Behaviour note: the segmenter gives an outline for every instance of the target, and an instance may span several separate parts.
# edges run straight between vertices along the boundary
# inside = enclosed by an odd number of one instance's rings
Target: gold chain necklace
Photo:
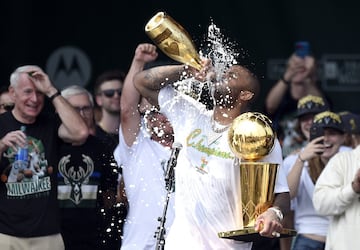
[[[226,126],[217,123],[214,119],[213,115],[211,118],[211,127],[213,131],[213,132],[218,133],[222,133],[226,131],[230,126],[230,124],[228,125],[224,125]]]

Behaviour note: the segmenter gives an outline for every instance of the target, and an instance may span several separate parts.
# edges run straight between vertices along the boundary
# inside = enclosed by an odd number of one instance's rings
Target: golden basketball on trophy
[[[256,112],[247,112],[239,116],[233,121],[228,133],[228,139],[229,145],[234,154],[239,158],[248,161],[255,161],[262,158],[271,152],[274,146],[275,134],[273,129],[271,120],[266,116],[260,113]]]
[[[259,233],[255,231],[255,221],[258,216],[272,206],[275,196],[274,192],[278,169],[278,164],[265,162],[256,162],[270,153],[273,149],[276,135],[273,129],[271,120],[266,116],[257,112],[246,112],[237,117],[232,123],[229,129],[228,136],[228,140],[229,146],[237,158],[242,160],[238,163],[240,170],[241,200],[242,204],[243,228],[238,230],[218,233],[219,237],[233,239],[241,241],[253,241],[260,237]],[[296,234],[295,230],[289,229],[284,229],[281,233],[281,237],[288,237]]]
[[[168,15],[164,12],[159,12],[151,18],[145,26],[145,32],[160,49],[168,56],[174,60],[191,66],[199,70],[201,69],[201,59],[191,38],[187,31],[184,28]]]

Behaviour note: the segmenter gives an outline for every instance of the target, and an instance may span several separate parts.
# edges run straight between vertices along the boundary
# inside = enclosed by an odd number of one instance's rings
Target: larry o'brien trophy
[[[278,169],[278,164],[265,162],[255,162],[268,154],[273,150],[275,139],[275,133],[273,129],[271,120],[266,116],[257,112],[247,112],[237,117],[229,128],[228,137],[229,146],[237,158],[234,163],[240,167],[240,179],[243,225],[243,229],[218,233],[219,237],[243,241],[255,241],[261,237],[259,233],[255,231],[255,222],[257,217],[271,207],[274,200],[274,189],[276,181]],[[295,230],[289,229],[283,229],[279,237],[290,237],[296,235]],[[241,158],[241,162],[237,161]]]
[[[145,27],[145,32],[160,49],[168,56],[174,60],[191,66],[199,70],[201,69],[201,59],[191,38],[187,31],[184,28],[168,15],[164,12],[157,12],[148,22]]]

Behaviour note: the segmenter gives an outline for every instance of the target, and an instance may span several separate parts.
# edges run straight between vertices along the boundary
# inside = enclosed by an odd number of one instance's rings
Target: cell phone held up
[[[323,127],[320,126],[315,124],[312,124],[312,125],[310,129],[310,136],[309,140],[311,141],[315,139],[324,135],[324,131]],[[323,140],[322,139],[319,143],[318,141],[319,144],[323,144]]]
[[[295,43],[295,54],[300,57],[303,58],[305,58],[305,56],[309,55],[310,51],[310,46],[309,42],[305,41],[299,41]]]

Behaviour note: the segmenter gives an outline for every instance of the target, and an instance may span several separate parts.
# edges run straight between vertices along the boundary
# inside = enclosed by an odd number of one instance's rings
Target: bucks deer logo
[[[83,154],[82,157],[84,162],[86,166],[68,166],[70,159],[71,155],[69,155],[62,157],[58,165],[60,174],[64,177],[64,183],[71,186],[70,198],[77,206],[81,201],[83,196],[82,193],[82,185],[89,183],[89,178],[92,174],[94,170],[93,162],[90,157]]]

